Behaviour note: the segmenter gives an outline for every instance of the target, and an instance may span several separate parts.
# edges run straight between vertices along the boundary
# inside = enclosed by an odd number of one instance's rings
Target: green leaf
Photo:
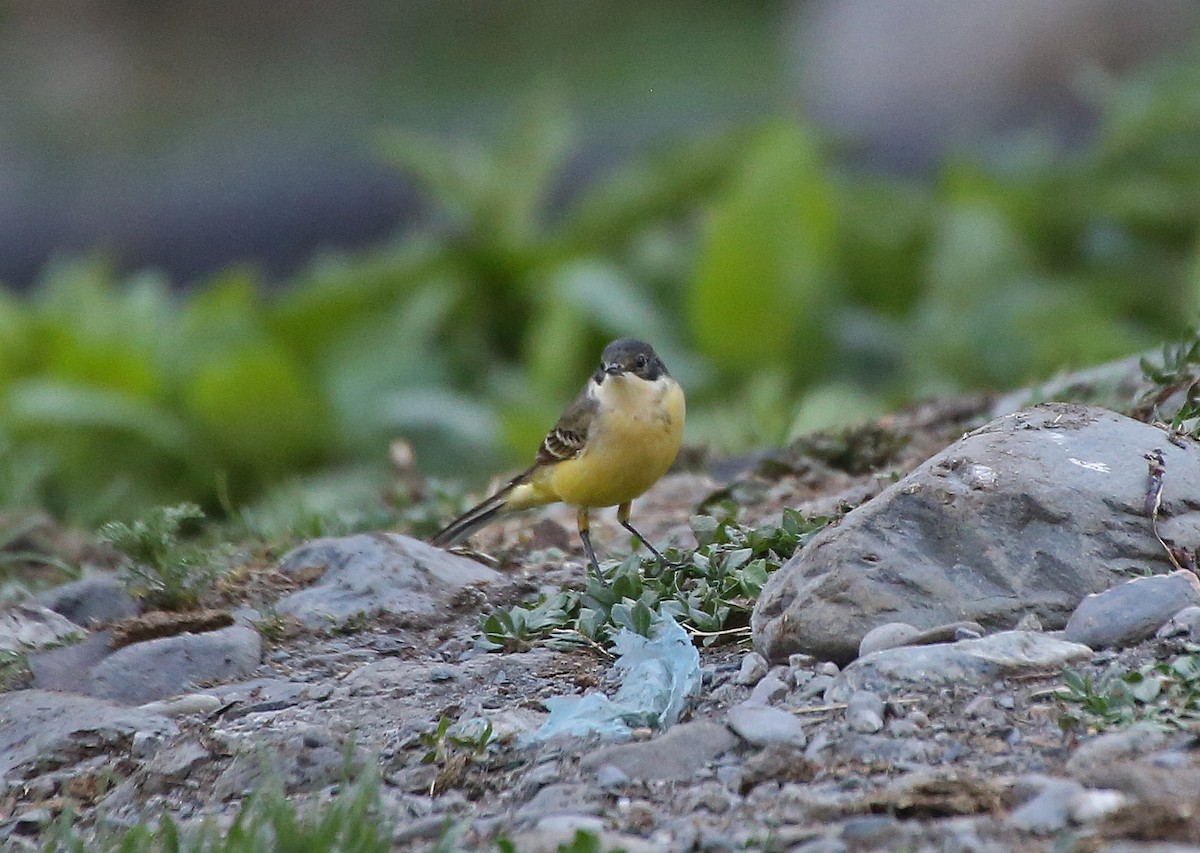
[[[329,436],[329,417],[325,402],[315,393],[311,381],[286,353],[272,347],[252,347],[243,350],[219,354],[197,369],[185,392],[187,409],[205,428],[212,441],[238,462],[257,470],[274,473],[310,463],[321,456]]]
[[[167,410],[152,403],[120,392],[82,386],[46,379],[28,379],[12,384],[3,402],[9,425],[15,431],[44,432],[68,429],[91,430],[112,430],[126,433],[150,446],[180,458],[186,458],[194,452],[192,433],[186,425]]]
[[[794,377],[818,376],[830,353],[824,319],[832,301],[831,274],[835,245],[835,219],[832,192],[819,148],[810,134],[798,126],[780,123],[767,127],[750,145],[740,169],[731,181],[726,197],[714,208],[707,225],[688,307],[689,326],[705,355],[734,370],[746,371],[769,364],[788,364]]]

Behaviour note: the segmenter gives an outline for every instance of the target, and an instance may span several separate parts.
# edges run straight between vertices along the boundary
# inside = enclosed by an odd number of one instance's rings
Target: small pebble
[[[788,665],[792,670],[808,669],[813,667],[817,663],[816,659],[813,655],[802,653],[795,653],[788,656]]]
[[[611,764],[607,764],[600,767],[596,773],[596,782],[599,787],[603,789],[608,789],[620,787],[629,782],[629,776],[621,769]]]
[[[1072,821],[1079,824],[1090,823],[1103,819],[1124,807],[1128,802],[1128,797],[1120,791],[1105,789],[1086,790],[1078,794],[1071,799],[1067,807],[1068,813]]]
[[[926,713],[920,710],[913,710],[907,714],[905,718],[921,728],[927,728],[930,724],[930,719]]]
[[[835,677],[830,675],[823,674],[819,674],[812,677],[798,692],[798,699],[811,699],[814,697],[823,696],[825,692],[831,685],[835,683]]]
[[[847,723],[851,730],[863,733],[874,733],[883,729],[884,704],[882,699],[877,695],[868,691],[857,691],[850,696],[847,704],[846,715]]]
[[[738,674],[735,679],[737,684],[749,686],[755,685],[767,674],[769,667],[765,658],[757,652],[751,651],[743,657]]]
[[[758,704],[769,705],[779,701],[788,694],[789,688],[787,684],[770,672],[757,683],[747,701]]]
[[[435,665],[429,669],[429,677],[432,682],[442,682],[452,680],[456,677],[457,672],[453,667],[442,665]]]
[[[837,664],[831,661],[825,661],[816,666],[816,672],[821,675],[826,675],[831,677],[835,677],[840,673],[840,669]]]
[[[1043,626],[1039,618],[1034,613],[1026,613],[1018,622],[1013,630],[1036,632],[1044,631]]]
[[[131,749],[133,756],[139,758],[146,758],[156,753],[165,741],[164,735],[156,732],[138,731],[133,735]]]
[[[139,709],[152,713],[162,714],[168,716],[181,716],[193,714],[205,714],[217,710],[222,704],[219,698],[210,694],[196,693],[182,696],[167,700],[160,700],[141,705]]]

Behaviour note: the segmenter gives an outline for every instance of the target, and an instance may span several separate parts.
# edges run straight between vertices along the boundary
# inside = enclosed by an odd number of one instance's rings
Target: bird
[[[429,541],[438,548],[453,545],[491,522],[521,511],[558,502],[577,508],[577,529],[589,564],[599,582],[605,583],[590,537],[590,511],[616,505],[618,522],[652,552],[662,566],[666,558],[630,523],[631,504],[667,472],[681,447],[686,410],[684,391],[650,344],[626,337],[608,344],[602,352],[599,366],[542,441],[532,465],[505,484],[491,496],[449,523]]]

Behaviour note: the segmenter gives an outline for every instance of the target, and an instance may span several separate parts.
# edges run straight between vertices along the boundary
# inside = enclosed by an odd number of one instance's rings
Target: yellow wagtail
[[[447,525],[430,540],[436,547],[454,544],[490,522],[511,513],[556,502],[578,507],[577,526],[586,555],[597,578],[604,582],[590,538],[589,513],[592,509],[618,505],[617,521],[647,547],[661,563],[665,562],[661,554],[629,522],[631,501],[645,492],[668,470],[680,449],[685,417],[684,391],[649,344],[633,339],[619,339],[605,347],[599,367],[542,442],[533,464],[490,497]]]

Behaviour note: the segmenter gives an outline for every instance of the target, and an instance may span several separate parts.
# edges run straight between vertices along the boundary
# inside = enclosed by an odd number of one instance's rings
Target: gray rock
[[[918,684],[928,687],[944,685],[985,685],[997,678],[1026,671],[1060,667],[1068,663],[1090,659],[1093,651],[1086,646],[1066,642],[1041,633],[1008,631],[977,639],[945,644],[905,647],[883,650],[859,659],[848,665],[826,694],[829,701],[846,701],[856,690],[871,690],[885,695],[903,686]]]
[[[142,710],[158,713],[171,717],[206,714],[211,713],[221,707],[223,703],[217,696],[204,693],[192,693],[169,700],[163,700],[151,702],[140,706]]]
[[[238,751],[232,763],[218,776],[212,787],[213,796],[218,802],[247,795],[269,780],[280,780],[288,792],[316,790],[341,781],[345,776],[347,768],[347,750],[345,736],[319,726],[296,726],[285,732],[273,732],[265,728],[249,747]],[[363,765],[362,750],[355,750],[349,761],[352,770]],[[432,768],[436,777],[437,767],[433,765],[417,765],[422,768]]]
[[[1064,631],[1064,638],[1070,641],[1083,643],[1093,648],[1122,647],[1150,637],[1184,606],[1200,605],[1200,581],[1193,572],[1180,570],[1167,574],[1133,579],[1100,593],[1090,595],[1082,600],[1071,616]]]
[[[81,627],[47,607],[29,604],[18,604],[0,614],[0,651],[24,651],[76,639],[82,635]]]
[[[496,581],[501,575],[476,562],[433,547],[418,540],[395,534],[376,533],[314,540],[296,548],[282,559],[280,572],[299,579],[316,579],[312,586],[281,598],[276,607],[278,614],[292,616],[309,627],[340,626],[362,614],[369,618],[385,612],[391,619],[415,626],[429,626],[442,619],[456,596],[469,586]]]
[[[514,848],[522,853],[554,853],[573,844],[577,831],[591,832],[597,838],[600,850],[621,850],[627,853],[667,853],[671,845],[648,840],[632,835],[604,829],[603,821],[591,815],[560,814],[548,817],[540,821],[532,828],[513,833],[510,839]]]
[[[0,778],[22,778],[27,770],[42,765],[63,766],[102,750],[126,751],[137,734],[150,734],[162,738],[173,736],[179,730],[169,718],[138,709],[122,707],[100,699],[33,689],[0,695]]]
[[[612,765],[604,765],[597,770],[595,775],[596,783],[600,788],[605,789],[621,787],[630,781],[628,775],[619,768]]]
[[[605,765],[613,765],[634,780],[690,780],[705,764],[736,745],[737,740],[725,726],[705,720],[677,724],[660,737],[645,742],[620,744],[603,746],[582,758],[580,765],[582,769],[594,771]]]
[[[747,702],[731,707],[727,713],[727,722],[731,729],[742,739],[755,746],[766,746],[785,744],[802,749],[808,742],[801,722],[793,715],[783,710],[765,705]]]
[[[833,766],[850,761],[871,764],[889,765],[898,769],[911,769],[937,763],[944,760],[947,750],[945,746],[927,739],[911,738],[894,738],[887,735],[851,733],[845,736],[836,738],[826,738],[819,732],[813,739],[805,753],[805,757],[817,764]]]
[[[1101,771],[1121,760],[1139,756],[1158,750],[1167,744],[1168,738],[1166,733],[1152,724],[1140,723],[1121,730],[1103,733],[1083,742],[1067,762],[1066,768],[1069,773],[1089,777],[1096,771]]]
[[[71,692],[80,690],[82,682],[86,680],[86,674],[99,662],[113,653],[110,643],[110,634],[106,631],[98,631],[88,635],[81,643],[29,654],[27,660],[34,678],[34,686],[41,689]]]
[[[874,733],[880,731],[884,725],[884,717],[885,709],[883,700],[876,694],[869,691],[856,691],[847,699],[846,718],[847,724],[851,730],[863,733]]]
[[[540,787],[530,800],[517,809],[514,817],[517,822],[533,823],[549,816],[564,814],[579,814],[596,815],[602,813],[602,805],[599,792],[589,785],[574,783],[557,783]]]
[[[921,629],[903,622],[889,622],[871,629],[862,639],[859,644],[858,655],[860,657],[886,649],[912,645],[914,640],[922,633]]]
[[[138,603],[126,591],[116,575],[111,573],[93,575],[45,591],[35,598],[38,603],[60,614],[77,625],[86,627],[136,615],[140,610]]]
[[[1040,791],[1032,798],[1014,810],[1009,816],[1008,821],[1014,826],[1022,830],[1038,834],[1048,834],[1062,830],[1069,824],[1071,802],[1086,790],[1082,785],[1073,780],[1047,777],[1041,780]]]
[[[210,752],[198,740],[188,739],[159,750],[143,769],[146,778],[141,787],[141,793],[148,795],[157,793],[185,782],[192,770],[210,759]]]
[[[766,674],[755,686],[748,701],[754,703],[768,705],[778,701],[785,697],[789,691],[788,685],[774,674]]]
[[[756,652],[751,651],[743,657],[738,674],[735,679],[736,684],[753,686],[766,675],[769,667],[766,659]]]
[[[843,824],[840,835],[854,849],[894,849],[897,836],[901,831],[898,819],[889,815],[871,815],[859,817],[852,817]]]
[[[1144,512],[1147,472],[1145,453],[1162,450],[1166,472],[1159,532],[1179,542],[1200,542],[1200,515],[1193,503],[1200,486],[1197,444],[1189,441],[1178,447],[1159,429],[1100,408],[1055,402],[1003,417],[968,435],[821,533],[770,578],[751,616],[755,648],[770,660],[784,660],[797,650],[844,662],[853,659],[864,636],[878,624],[898,620],[925,629],[968,618],[991,630],[1007,628],[1028,612],[1052,629],[1062,627],[1083,596],[1110,588],[1124,569],[1170,566]]]
[[[1041,632],[1040,631],[1044,630],[1042,623],[1034,613],[1027,613],[1019,619],[1014,628],[1016,630]]]
[[[1122,809],[1129,804],[1129,797],[1119,791],[1103,789],[1099,790],[1085,789],[1073,798],[1068,806],[1068,811],[1071,821],[1076,824],[1092,823],[1103,819]]]
[[[818,674],[809,679],[797,692],[797,698],[801,700],[809,699],[813,697],[821,696],[838,680],[833,676],[825,674]]]
[[[126,646],[107,657],[93,668],[83,688],[88,694],[130,704],[142,704],[187,692],[200,682],[225,681],[247,675],[257,667],[261,657],[261,639],[254,629],[236,625],[216,631],[199,634],[181,634]]]
[[[1189,606],[1174,614],[1171,619],[1159,628],[1154,635],[1158,638],[1163,639],[1180,636],[1186,636],[1193,640],[1200,639],[1200,606]]]
[[[860,657],[875,651],[909,645],[924,645],[976,638],[985,634],[984,629],[978,623],[967,621],[959,621],[935,627],[931,629],[919,629],[904,623],[889,623],[873,629],[860,641],[858,653]]]

